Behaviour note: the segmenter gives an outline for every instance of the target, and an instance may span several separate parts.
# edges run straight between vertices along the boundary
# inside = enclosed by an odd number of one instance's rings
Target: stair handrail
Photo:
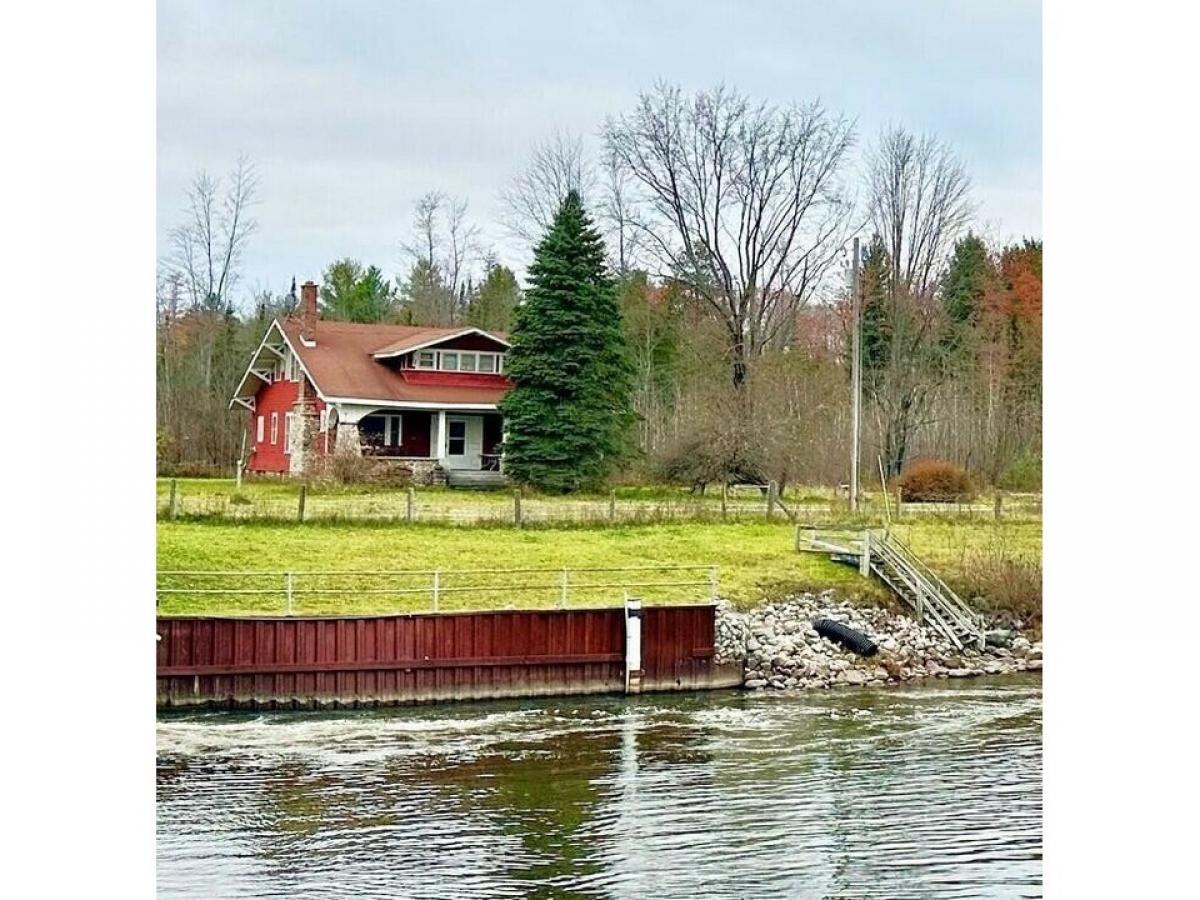
[[[896,565],[899,561],[889,547],[877,555],[881,562],[890,564],[896,575],[908,590],[917,596],[919,605],[918,610],[920,618],[929,620],[935,629],[961,650],[962,646],[961,640],[942,615],[945,610],[939,609],[938,599],[919,579],[919,573],[902,565]],[[883,565],[879,565],[874,571],[902,598],[905,594],[896,588]]]
[[[891,546],[881,545],[879,555],[881,559],[890,564],[912,591],[920,591],[923,608],[940,627],[941,631],[962,649],[954,627],[973,635],[977,632],[971,620],[964,620],[960,613],[941,596],[935,586],[925,579],[920,570],[914,567]]]
[[[981,629],[983,625],[983,619],[933,570],[902,541],[897,537],[893,535],[884,539],[895,545],[896,549],[907,558],[910,563],[932,581],[946,594],[949,601],[958,607],[960,612],[972,623],[976,630]]]

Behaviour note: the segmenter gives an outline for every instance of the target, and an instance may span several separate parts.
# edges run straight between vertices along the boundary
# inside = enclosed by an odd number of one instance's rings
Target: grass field
[[[721,491],[714,487],[701,496],[675,485],[619,486],[614,494],[576,494],[566,497],[524,492],[522,510],[525,523],[617,522],[652,523],[692,520],[751,520],[765,518],[765,496],[751,485],[731,489],[723,514]],[[295,482],[275,479],[247,480],[239,491],[231,479],[177,479],[179,510],[183,517],[286,522],[298,518],[299,485]],[[407,489],[399,487],[355,486],[315,483],[307,487],[305,520],[379,521],[402,520],[407,516]],[[464,523],[511,523],[515,514],[512,491],[459,491],[424,486],[415,491],[415,521]],[[828,487],[796,486],[785,492],[783,503],[803,521],[844,521],[848,518],[847,501]],[[994,497],[982,496],[969,504],[907,506],[910,515],[989,519],[993,516]],[[1017,521],[1040,520],[1040,496],[1006,497],[1005,518]],[[863,523],[881,520],[885,508],[881,493],[865,492]],[[160,517],[167,517],[171,480],[157,480],[157,509]]]
[[[432,524],[398,525],[338,522],[288,523],[163,520],[158,523],[158,569],[163,570],[305,570],[375,572],[387,570],[437,570],[694,565],[719,565],[721,594],[744,606],[797,589],[837,589],[848,595],[877,600],[886,596],[881,587],[820,556],[794,551],[794,527],[783,523],[692,523],[564,528],[458,527]],[[923,521],[897,525],[895,532],[957,588],[970,589],[977,559],[1041,566],[1041,522]],[[465,576],[443,584],[475,589],[445,595],[440,609],[554,605],[559,597],[554,573],[545,574]],[[351,589],[373,579],[327,578],[309,580],[311,586],[347,588],[348,594],[299,598],[295,610],[300,613],[361,613],[429,609],[430,596],[365,596]],[[160,613],[280,613],[284,607],[282,593],[267,595],[175,595],[162,598]],[[708,594],[704,585],[631,590],[651,601],[695,601]],[[615,588],[572,591],[572,604],[585,605],[621,602],[622,590]],[[397,576],[388,586],[412,588],[429,583],[424,577]],[[515,585],[508,591],[487,594],[482,587],[499,583]],[[256,583],[278,591],[280,578],[271,574]],[[668,580],[661,572],[637,579]],[[608,583],[626,576],[617,573],[602,578]],[[703,580],[702,572],[687,577]]]

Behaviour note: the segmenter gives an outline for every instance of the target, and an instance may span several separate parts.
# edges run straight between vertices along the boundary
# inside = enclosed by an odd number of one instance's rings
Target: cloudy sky
[[[523,166],[534,143],[559,131],[583,134],[593,148],[605,117],[631,109],[638,92],[661,78],[693,90],[724,82],[758,99],[782,103],[815,98],[857,120],[860,148],[889,122],[936,133],[954,145],[973,177],[982,229],[998,239],[1041,234],[1041,9],[1037,2],[810,2],[615,0],[580,2],[301,2],[160,0],[158,7],[158,228],[160,253],[165,251],[166,233],[180,218],[188,182],[197,169],[223,174],[242,153],[254,160],[261,181],[255,213],[260,226],[245,254],[241,291],[285,288],[291,277],[319,280],[321,269],[335,258],[350,255],[396,276],[406,265],[399,245],[410,233],[414,198],[434,188],[467,198],[487,243],[515,264],[520,261],[500,224],[499,192]]]

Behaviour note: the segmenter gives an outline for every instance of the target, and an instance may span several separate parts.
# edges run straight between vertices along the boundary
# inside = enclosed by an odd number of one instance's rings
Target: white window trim
[[[265,418],[262,414],[257,416],[256,437],[256,443],[261,445],[264,441],[265,431]]]
[[[328,430],[329,416],[329,407],[325,406],[320,410],[319,417],[319,431],[324,432]]]
[[[290,412],[286,412],[284,418],[283,445],[283,451],[285,455],[290,455],[290,436],[292,428],[294,424],[294,413]]]
[[[270,444],[274,446],[277,444],[278,430],[278,412],[271,412],[271,431]]]
[[[504,352],[491,351],[453,350],[437,351],[427,350],[414,352],[412,356],[412,368],[426,371],[465,372],[469,374],[479,374],[498,375],[503,374]],[[486,357],[494,359],[494,368],[490,371],[484,371],[479,368],[479,360]],[[430,353],[434,359],[432,365],[420,365],[420,353]],[[456,357],[456,367],[452,369],[446,367],[445,358],[448,354]],[[468,357],[472,358],[475,367],[469,369],[463,368],[463,360]]]

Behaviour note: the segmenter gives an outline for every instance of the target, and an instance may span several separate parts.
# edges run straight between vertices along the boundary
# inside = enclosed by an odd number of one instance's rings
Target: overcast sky
[[[332,259],[351,255],[394,276],[407,267],[399,244],[409,236],[414,198],[434,188],[466,197],[488,243],[511,263],[519,263],[500,225],[499,191],[522,169],[533,143],[560,130],[582,133],[594,148],[604,117],[631,109],[638,91],[662,78],[694,91],[723,81],[756,98],[782,103],[815,98],[857,120],[860,150],[889,122],[936,133],[954,145],[972,176],[983,231],[999,239],[1041,235],[1041,8],[1037,2],[807,2],[666,2],[662,0],[559,2],[189,2],[160,0],[158,7],[158,226],[160,254],[168,231],[180,218],[188,182],[197,169],[225,173],[243,152],[255,162],[261,182],[255,214],[260,226],[245,254],[240,294],[262,287],[283,290],[292,276],[316,279]]]

